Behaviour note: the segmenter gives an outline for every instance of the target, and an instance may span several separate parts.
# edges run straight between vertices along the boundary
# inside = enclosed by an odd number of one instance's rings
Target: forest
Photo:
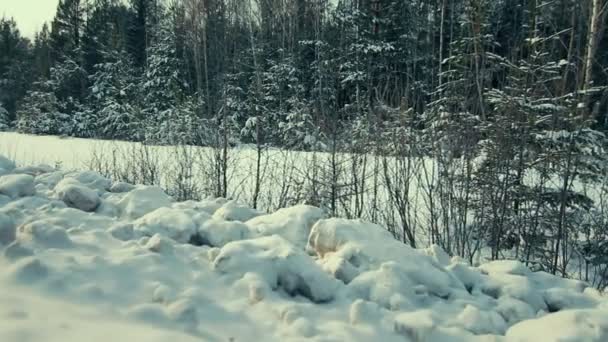
[[[141,142],[145,145],[204,146],[214,150],[208,179],[215,183],[207,193],[181,192],[183,199],[208,195],[226,197],[231,150],[246,144],[256,151],[255,188],[249,204],[256,209],[270,150],[307,151],[319,156],[304,170],[306,183],[287,184],[285,206],[301,201],[322,207],[332,215],[381,222],[399,240],[410,245],[437,244],[449,253],[471,260],[486,252],[489,259],[515,258],[533,268],[589,281],[601,289],[608,285],[608,169],[605,134],[608,129],[608,0],[149,0],[60,0],[55,17],[31,39],[20,34],[18,23],[10,18],[0,18],[0,129],[19,133]],[[422,189],[415,202],[411,195],[412,187]],[[416,213],[423,206],[427,215],[422,219]]]

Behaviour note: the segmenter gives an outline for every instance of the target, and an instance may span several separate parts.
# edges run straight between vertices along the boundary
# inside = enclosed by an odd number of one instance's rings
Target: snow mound
[[[220,208],[228,202],[225,198],[218,198],[216,199],[208,199],[201,201],[197,201],[189,200],[184,202],[174,203],[173,207],[177,209],[191,209],[200,212],[204,212],[210,215],[212,215]]]
[[[161,207],[141,217],[133,222],[133,231],[141,236],[152,236],[156,234],[169,238],[181,243],[187,243],[197,232],[197,226],[193,219],[191,214],[187,211],[165,207]]]
[[[0,171],[7,172],[9,172],[15,169],[16,165],[15,165],[14,161],[11,160],[2,155],[0,155]]]
[[[226,221],[215,218],[211,218],[202,223],[199,229],[199,233],[202,240],[207,244],[214,247],[222,247],[230,242],[243,240],[251,237],[252,235],[249,227],[240,221]]]
[[[55,192],[59,198],[69,206],[86,212],[91,212],[96,210],[99,206],[101,202],[97,192],[85,186],[73,178],[66,178],[58,183],[55,187]]]
[[[523,321],[513,326],[507,331],[506,336],[510,341],[575,341],[598,342],[608,341],[608,311],[602,310],[567,310],[544,316],[540,318]]]
[[[213,217],[219,219],[230,221],[239,221],[244,222],[262,214],[262,213],[254,209],[245,206],[235,201],[229,201],[225,203],[214,212]]]
[[[36,185],[43,185],[47,188],[50,189],[54,189],[57,184],[64,179],[65,175],[65,171],[54,171],[52,172],[46,173],[36,176],[35,181]]]
[[[11,174],[11,175],[0,176],[0,194],[3,194],[14,199],[20,197],[32,196],[35,194],[34,177],[29,175],[19,174]]]
[[[15,241],[16,237],[16,226],[14,220],[9,216],[0,212],[0,245],[7,245]]]
[[[72,245],[71,241],[65,229],[45,221],[41,220],[28,223],[17,228],[16,239],[22,243],[31,244],[52,248],[66,248]]]
[[[379,282],[373,281],[377,277],[387,277],[389,286],[399,293],[405,291],[411,294],[414,287],[420,286],[433,295],[442,298],[446,298],[456,290],[463,290],[464,286],[444,268],[428,256],[398,242],[384,229],[376,225],[359,221],[352,221],[341,219],[330,219],[317,222],[313,227],[309,236],[307,250],[316,253],[325,265],[340,265],[331,272],[346,283],[356,282],[353,286],[359,292],[375,293],[374,288],[383,288]],[[385,304],[389,298],[377,299]],[[354,279],[348,279],[358,273]],[[344,273],[347,277],[340,277]],[[406,260],[408,262],[396,262]]]
[[[315,207],[304,205],[300,205],[294,207],[281,209],[274,213],[266,215],[258,216],[247,221],[246,224],[259,236],[264,236],[279,235],[298,247],[305,248],[311,228],[314,224],[325,216],[322,210]]]
[[[18,241],[14,241],[5,248],[2,254],[8,261],[14,261],[26,257],[33,256],[33,251],[30,249],[24,246],[20,243]]]
[[[96,173],[55,171],[41,167],[15,168],[14,163],[0,156],[0,221],[0,303],[0,341],[162,341],[509,341],[608,341],[608,299],[581,281],[560,278],[544,272],[534,272],[519,261],[491,261],[476,267],[457,257],[450,258],[438,245],[416,250],[397,241],[383,227],[357,220],[326,219],[321,209],[302,205],[265,214],[225,198],[175,203],[161,188],[115,183]]]
[[[288,241],[278,236],[270,236],[248,240],[232,242],[223,247],[213,261],[213,268],[222,273],[230,273],[241,277],[250,272],[258,274],[273,289],[281,289],[293,296],[300,295],[309,299],[314,302],[327,302],[334,298],[338,285],[336,281],[324,272],[305,254],[299,251]]]
[[[115,193],[125,193],[131,191],[136,188],[135,187],[135,186],[131,184],[123,182],[116,182],[110,187],[109,191]]]
[[[144,186],[135,189],[127,193],[117,204],[121,211],[122,215],[129,219],[137,219],[157,209],[164,207],[170,207],[172,200],[160,187]]]
[[[83,172],[78,172],[70,173],[65,176],[66,178],[73,179],[80,183],[84,185],[88,188],[96,190],[100,192],[104,192],[109,191],[112,185],[111,180],[103,176],[96,172],[90,171]]]
[[[156,234],[148,240],[146,244],[146,248],[156,253],[165,254],[169,254],[173,252],[173,245],[171,241],[167,238],[159,234]]]
[[[499,260],[480,265],[479,268],[482,272],[490,274],[508,274],[512,275],[527,276],[532,272],[524,264],[518,261],[508,260]]]
[[[127,223],[119,223],[112,226],[108,229],[108,232],[115,238],[119,240],[126,241],[133,239],[135,237],[134,232],[133,224]]]
[[[20,283],[29,284],[34,283],[43,279],[47,277],[50,271],[48,267],[42,262],[38,258],[32,257],[26,257],[16,262],[9,270],[9,274],[13,281]]]
[[[35,177],[49,173],[53,172],[56,170],[54,168],[48,165],[44,164],[39,164],[41,165],[31,166],[19,167],[12,170],[12,173],[17,174],[23,174],[30,175],[34,177]]]

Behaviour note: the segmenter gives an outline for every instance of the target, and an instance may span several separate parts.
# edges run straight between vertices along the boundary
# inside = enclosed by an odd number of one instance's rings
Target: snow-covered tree
[[[119,52],[106,56],[107,62],[96,65],[97,72],[91,77],[92,83],[90,90],[91,95],[89,100],[92,110],[80,112],[86,116],[90,116],[93,122],[97,124],[99,134],[106,138],[131,140],[140,137],[142,132],[140,111],[138,107],[139,90],[137,86],[137,79],[127,53]]]
[[[0,16],[0,103],[9,113],[9,119],[14,119],[14,115],[18,104],[25,94],[31,85],[33,69],[31,54],[31,45],[28,39],[22,37],[15,20],[11,18],[7,18]]]
[[[0,131],[5,131],[9,128],[10,124],[9,114],[7,110],[0,104]]]
[[[187,87],[180,72],[182,68],[181,61],[177,55],[177,40],[174,30],[170,27],[171,22],[165,19],[161,19],[155,35],[157,39],[147,50],[147,58],[146,67],[141,82],[141,88],[143,96],[142,110],[146,119],[146,139],[151,141],[170,144],[175,143],[194,143],[194,134],[192,130],[196,125],[199,107],[196,96],[189,96],[184,92]]]
[[[84,94],[86,93],[87,77],[86,71],[84,70],[76,59],[68,58],[67,57],[50,69],[50,81],[49,85],[59,100],[63,102],[67,105],[78,102],[83,99]]]
[[[71,134],[71,121],[69,115],[62,112],[60,104],[54,93],[48,90],[49,84],[39,84],[39,90],[29,91],[24,99],[17,112],[17,122],[16,127],[21,132],[35,134],[66,135]]]

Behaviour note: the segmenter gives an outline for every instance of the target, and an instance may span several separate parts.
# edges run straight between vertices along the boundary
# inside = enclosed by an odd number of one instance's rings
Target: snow
[[[229,273],[234,276],[241,277],[249,272],[259,275],[267,286],[273,289],[280,288],[290,295],[301,295],[315,302],[326,302],[332,300],[338,287],[337,281],[317,267],[312,259],[303,252],[298,250],[286,240],[276,235],[247,240],[232,242],[223,247],[213,261],[213,268],[222,273]]]
[[[604,341],[608,340],[608,312],[604,310],[566,310],[535,319],[524,321],[515,325],[507,332],[506,336],[510,339],[516,341]]]
[[[61,181],[62,181],[65,176],[65,172],[59,171],[50,171],[52,172],[45,173],[40,175],[35,178],[35,183],[38,185],[43,185],[48,189],[54,189],[57,184]]]
[[[382,227],[359,220],[327,218],[321,209],[300,205],[265,214],[236,201],[222,199],[176,202],[159,188],[115,183],[93,172],[72,173],[46,168],[5,168],[0,182],[3,196],[0,200],[0,289],[0,341],[251,341],[608,341],[608,299],[582,282],[533,271],[518,261],[492,261],[475,267],[460,258],[450,258],[439,246],[416,250],[397,241]],[[0,166],[13,164],[0,157]]]
[[[133,222],[134,232],[140,236],[151,236],[158,235],[169,238],[181,243],[187,243],[197,232],[197,226],[190,212],[186,210],[174,209],[165,207],[161,207],[141,217]]]
[[[80,183],[92,189],[102,192],[108,191],[112,185],[112,181],[108,179],[96,172],[90,171],[86,171],[84,172],[75,172],[67,174],[65,178],[70,178],[75,180]]]
[[[219,208],[214,212],[213,217],[229,221],[239,221],[244,222],[257,216],[261,215],[262,213],[254,209],[249,208],[240,203],[236,201],[228,201]]]
[[[379,296],[390,295],[396,292],[403,295],[413,293],[413,286],[420,285],[426,291],[440,297],[446,297],[456,290],[464,290],[464,286],[451,275],[438,263],[424,254],[398,242],[392,237],[388,231],[379,226],[361,221],[351,221],[343,219],[330,219],[317,222],[312,228],[307,248],[315,252],[320,259],[329,262],[338,262],[363,274],[351,284],[357,291],[368,293],[373,296]],[[390,298],[375,298],[385,304],[389,302]],[[399,260],[406,260],[411,261],[406,263],[395,262]],[[377,281],[379,279],[386,279],[387,284]],[[391,288],[390,292],[384,293],[387,286]]]
[[[99,206],[101,202],[97,192],[85,186],[73,178],[66,178],[59,182],[55,187],[55,191],[58,197],[70,207],[76,208],[88,212],[95,211]]]
[[[305,248],[312,225],[325,216],[322,210],[318,208],[306,205],[299,205],[293,207],[281,209],[273,213],[266,215],[258,216],[247,221],[246,224],[260,236],[264,236],[279,235],[298,247]]]
[[[16,233],[16,228],[13,219],[9,216],[5,214],[0,214],[0,245],[7,245],[14,241],[16,236],[15,231]]]
[[[0,156],[0,174],[8,173],[9,172],[15,169],[15,163],[11,160],[7,158],[4,156]]]
[[[127,193],[116,205],[120,208],[122,215],[131,219],[137,219],[157,209],[170,206],[172,201],[171,199],[161,188],[152,186],[142,186]]]
[[[124,182],[117,182],[113,184],[112,184],[109,190],[110,191],[114,193],[126,193],[136,188],[132,185]]]
[[[42,220],[41,220],[21,225],[17,230],[16,236],[16,240],[25,245],[29,245],[35,248],[71,248],[72,242],[65,229],[49,222]]]
[[[525,276],[531,273],[529,269],[519,261],[507,260],[498,260],[480,266],[479,268],[482,272],[489,273],[500,274],[500,273],[516,275]]]
[[[54,171],[54,170],[51,166],[44,164],[39,164],[41,165],[30,166],[20,167],[16,168],[10,172],[17,174],[25,174],[33,176],[36,176]]]
[[[29,175],[15,174],[9,174],[11,175],[0,176],[0,194],[2,194],[14,198],[29,196],[34,195],[35,191],[34,181],[34,177]]]
[[[237,221],[225,221],[220,219],[208,217],[210,218],[203,223],[202,223],[199,229],[199,234],[203,241],[204,241],[211,246],[218,247],[222,247],[230,242],[235,241],[243,240],[251,236],[251,232],[248,226],[241,222]],[[205,215],[199,214],[199,220]]]

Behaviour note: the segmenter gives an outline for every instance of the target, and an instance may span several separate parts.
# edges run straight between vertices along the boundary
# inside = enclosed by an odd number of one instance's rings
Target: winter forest
[[[30,39],[20,35],[19,23],[8,17],[0,18],[0,130],[20,133],[137,142],[140,148],[128,152],[132,164],[116,166],[116,151],[99,151],[90,167],[112,179],[163,186],[174,198],[237,197],[230,189],[238,188],[232,178],[239,149],[251,149],[250,191],[239,198],[253,208],[270,211],[304,202],[322,208],[329,216],[370,221],[386,227],[397,240],[412,247],[441,246],[447,253],[470,261],[516,259],[533,269],[587,281],[600,290],[608,286],[608,69],[608,0],[60,0],[55,17]],[[152,146],[171,146],[177,155],[172,181],[161,183],[159,167],[150,153]],[[204,155],[194,148],[205,147]]]

